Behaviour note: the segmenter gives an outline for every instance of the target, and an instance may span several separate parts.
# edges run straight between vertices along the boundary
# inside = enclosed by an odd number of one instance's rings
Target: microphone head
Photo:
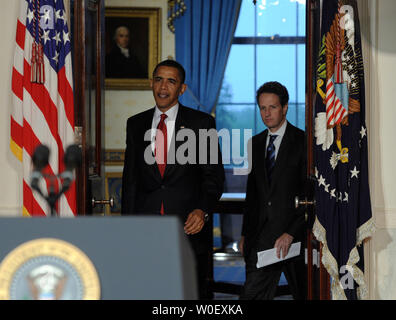
[[[67,170],[71,171],[75,168],[81,165],[82,161],[82,157],[81,150],[79,146],[75,144],[74,144],[67,146],[64,156],[64,162],[66,169]]]
[[[41,171],[48,165],[50,149],[46,146],[41,144],[42,145],[37,146],[33,154],[32,159],[32,160],[35,170],[40,171]]]

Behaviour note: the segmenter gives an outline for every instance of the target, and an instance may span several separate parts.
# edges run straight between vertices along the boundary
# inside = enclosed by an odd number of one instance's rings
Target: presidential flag
[[[64,171],[63,157],[66,147],[74,142],[74,110],[72,81],[71,48],[70,35],[63,0],[20,0],[20,14],[17,21],[16,40],[12,78],[13,110],[11,117],[11,131],[10,148],[17,158],[22,162],[23,170],[23,216],[44,216],[51,212],[45,200],[30,187],[30,177],[32,170],[32,156],[36,147],[40,144],[48,146],[51,152],[49,164],[45,170],[47,174],[53,176]],[[72,216],[76,215],[75,184],[74,182],[68,192],[59,199],[56,209],[59,216]],[[45,189],[54,188],[55,193],[59,188],[59,180],[52,181],[48,179],[41,182]]]
[[[367,131],[365,120],[365,98],[364,75],[359,20],[356,0],[327,0],[322,3],[321,14],[321,32],[319,53],[317,59],[315,117],[314,142],[314,155],[316,183],[315,187],[316,201],[316,218],[313,228],[314,235],[323,245],[322,262],[331,276],[331,289],[332,299],[367,299],[368,292],[364,277],[363,241],[372,235],[375,229],[372,216],[368,178]]]

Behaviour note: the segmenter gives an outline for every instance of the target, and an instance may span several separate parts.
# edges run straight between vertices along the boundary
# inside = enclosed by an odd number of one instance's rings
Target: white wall
[[[365,66],[368,73],[368,80],[365,84],[368,98],[367,111],[367,116],[369,124],[369,162],[371,195],[373,214],[378,229],[369,244],[368,264],[370,271],[370,299],[396,299],[396,267],[396,173],[394,162],[396,155],[395,141],[396,132],[395,128],[396,110],[394,102],[396,66],[396,43],[394,34],[396,30],[396,0],[366,0],[368,7],[368,16],[361,22],[369,24],[368,33],[365,37],[369,47],[369,56],[364,60],[370,62]]]
[[[0,216],[13,215],[21,214],[22,190],[22,167],[19,161],[14,157],[9,148],[10,136],[10,117],[12,109],[11,86],[11,77],[13,62],[13,55],[15,42],[16,24],[16,20],[19,14],[19,1],[0,0],[0,20],[2,33],[1,37],[2,47],[0,51],[0,106],[2,110],[0,118]]]

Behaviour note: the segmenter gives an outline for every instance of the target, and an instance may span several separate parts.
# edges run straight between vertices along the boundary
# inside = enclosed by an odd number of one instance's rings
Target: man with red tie
[[[122,214],[171,215],[177,215],[184,225],[184,230],[190,241],[196,257],[198,278],[199,295],[200,299],[210,298],[207,288],[208,261],[209,255],[211,226],[206,223],[208,216],[213,210],[223,191],[224,179],[224,170],[221,159],[220,149],[218,147],[215,156],[210,153],[210,148],[206,146],[206,141],[199,141],[199,132],[203,129],[215,129],[215,121],[209,114],[188,108],[179,103],[178,99],[185,91],[187,87],[185,83],[185,70],[180,64],[172,60],[164,60],[154,68],[151,86],[156,106],[151,109],[130,117],[127,122],[126,149],[122,185]],[[184,145],[193,142],[188,140],[189,135],[182,132],[194,134],[196,143],[191,148],[183,149]],[[190,160],[185,162],[185,155],[177,150],[182,146],[182,150],[193,153],[186,157]],[[204,150],[205,156],[199,157]]]

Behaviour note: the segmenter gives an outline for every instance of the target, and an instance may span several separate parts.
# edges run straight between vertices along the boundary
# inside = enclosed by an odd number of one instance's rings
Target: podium
[[[197,299],[196,267],[194,255],[180,222],[177,217],[137,216],[132,217],[123,216],[117,217],[35,218],[0,218],[0,299],[92,299],[115,300],[168,300]]]

